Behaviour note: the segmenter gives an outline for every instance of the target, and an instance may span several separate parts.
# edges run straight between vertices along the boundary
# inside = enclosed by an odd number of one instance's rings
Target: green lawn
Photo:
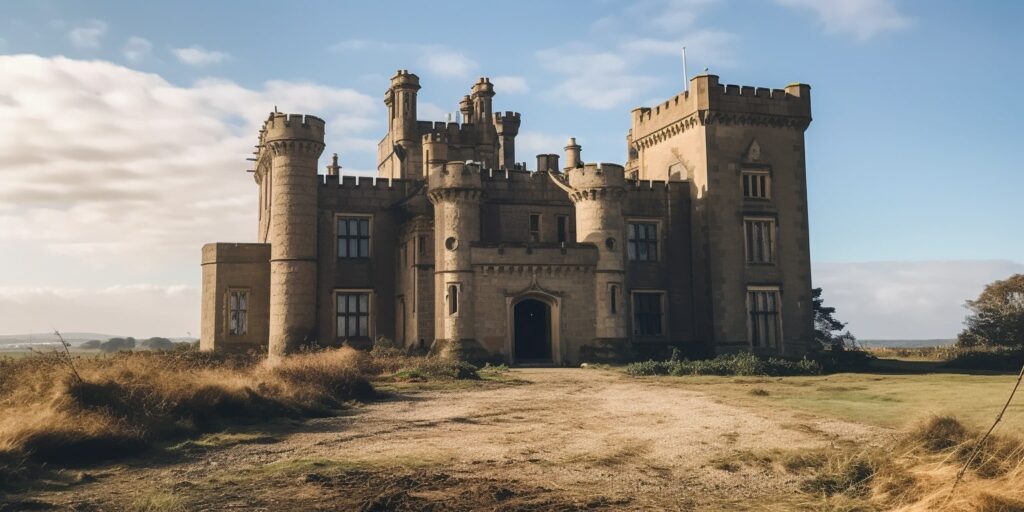
[[[878,373],[847,373],[810,377],[643,377],[707,393],[720,398],[723,402],[756,407],[782,407],[819,415],[889,427],[902,427],[931,415],[953,415],[968,424],[981,428],[989,426],[1007,398],[1016,380],[1016,375],[943,372],[936,364],[890,361],[880,361]],[[1005,434],[1024,431],[1024,389],[1021,389],[1011,405],[997,431]]]

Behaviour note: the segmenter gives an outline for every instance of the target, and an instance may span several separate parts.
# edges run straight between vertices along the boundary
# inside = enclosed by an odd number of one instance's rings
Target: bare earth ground
[[[39,492],[28,498],[41,508],[88,510],[148,509],[153,510],[402,510],[657,509],[684,510],[789,509],[797,505],[798,476],[752,467],[717,469],[714,461],[738,451],[780,450],[882,442],[889,430],[786,410],[750,409],[723,403],[705,394],[608,371],[580,369],[516,369],[505,375],[523,382],[448,389],[403,389],[387,400],[356,407],[343,416],[317,419],[237,438],[244,443],[208,449],[182,450],[176,455],[87,469],[81,483]]]

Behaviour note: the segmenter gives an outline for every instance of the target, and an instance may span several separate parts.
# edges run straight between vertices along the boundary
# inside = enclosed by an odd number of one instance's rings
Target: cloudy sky
[[[257,189],[245,168],[259,123],[271,109],[316,114],[328,120],[328,148],[351,173],[374,170],[375,147],[386,126],[381,98],[394,69],[407,68],[421,75],[420,116],[442,120],[477,76],[489,75],[496,84],[495,109],[523,112],[519,160],[541,152],[560,152],[567,136],[576,136],[588,161],[623,162],[630,109],[667,98],[683,89],[679,48],[686,45],[691,75],[707,67],[725,82],[778,88],[796,80],[812,84],[815,121],[807,131],[814,280],[861,338],[947,338],[956,335],[963,317],[962,301],[977,294],[985,283],[1023,270],[1024,169],[1020,163],[1021,92],[1024,4],[878,0],[644,0],[629,2],[579,2],[521,1],[481,7],[479,2],[245,2],[6,2],[0,29],[0,334],[48,331],[55,328],[124,334],[178,336],[198,332],[199,247],[207,241],[251,241],[255,239]]]

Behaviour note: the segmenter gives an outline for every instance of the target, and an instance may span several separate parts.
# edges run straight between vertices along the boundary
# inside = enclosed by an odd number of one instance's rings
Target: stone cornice
[[[540,274],[549,275],[556,275],[578,273],[593,273],[595,265],[577,264],[498,264],[485,263],[483,264],[473,264],[474,269],[478,270],[482,275],[495,274],[499,274],[536,275]]]
[[[433,204],[440,202],[447,202],[461,200],[480,200],[484,195],[483,191],[479,189],[449,188],[443,188],[428,191],[428,197]]]
[[[600,188],[595,188],[576,190],[569,194],[570,199],[574,203],[586,200],[618,199],[624,196],[625,192],[624,188],[614,187],[604,187]]]
[[[761,114],[723,111],[719,110],[701,110],[692,113],[681,119],[655,130],[640,138],[633,141],[633,146],[639,149],[645,149],[656,145],[676,135],[698,126],[705,126],[711,124],[763,126],[804,130],[808,127],[811,120],[810,117]]]
[[[278,140],[264,143],[264,147],[273,153],[274,156],[294,154],[305,155],[313,157],[317,157],[321,154],[325,147],[323,143],[311,141],[299,140]]]

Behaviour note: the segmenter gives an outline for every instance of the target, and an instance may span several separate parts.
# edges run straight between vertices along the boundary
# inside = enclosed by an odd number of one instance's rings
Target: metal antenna
[[[686,48],[684,45],[682,48],[682,55],[684,78],[684,91],[688,92],[688,87],[689,81],[687,69],[686,52]]]

